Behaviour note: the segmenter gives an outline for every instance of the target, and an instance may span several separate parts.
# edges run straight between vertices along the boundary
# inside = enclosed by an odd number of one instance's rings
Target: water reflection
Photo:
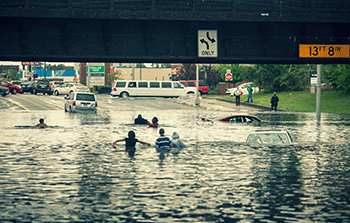
[[[231,115],[226,112],[198,110],[184,111],[130,111],[124,112],[102,111],[97,114],[71,114],[55,111],[45,114],[33,112],[2,113],[0,120],[3,126],[0,130],[1,137],[0,148],[0,219],[6,222],[193,222],[340,222],[347,222],[350,217],[350,171],[349,116],[324,115],[324,121],[317,127],[314,114],[262,113],[253,114],[265,122],[259,126],[228,123],[210,123],[201,121],[202,117],[220,117]],[[157,116],[168,134],[178,132],[184,142],[188,147],[176,154],[169,153],[164,159],[159,159],[158,154],[153,147],[138,145],[135,156],[131,158],[124,152],[125,147],[122,143],[115,149],[110,146],[113,141],[126,136],[128,131],[134,130],[138,138],[153,144],[158,136],[158,130],[147,126],[136,126],[129,123],[140,113],[146,117]],[[243,142],[251,131],[270,128],[288,130],[297,144],[281,146],[255,145],[248,145]],[[44,117],[47,124],[58,127],[45,129],[29,128],[16,128],[17,125],[33,126],[37,123],[38,117]]]

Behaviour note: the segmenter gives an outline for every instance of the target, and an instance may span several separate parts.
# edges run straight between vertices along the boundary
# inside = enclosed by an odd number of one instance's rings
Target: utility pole
[[[321,66],[319,63],[317,66],[317,89],[316,108],[316,112],[317,124],[320,124],[321,118]]]
[[[195,100],[195,105],[198,106],[200,105],[199,95],[198,95],[199,79],[199,66],[200,65],[196,64],[196,85]]]

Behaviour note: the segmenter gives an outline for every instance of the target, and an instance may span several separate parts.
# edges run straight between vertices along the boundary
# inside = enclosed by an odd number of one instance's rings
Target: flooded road
[[[350,222],[350,116],[343,115],[323,114],[321,126],[317,126],[314,114],[290,113],[215,111],[176,104],[169,108],[170,100],[142,100],[106,98],[97,114],[68,114],[62,110],[34,111],[1,109],[0,172],[0,219],[4,222]],[[131,124],[138,114],[150,119],[155,115],[169,137],[175,131],[188,147],[176,155],[170,154],[161,161],[153,147],[138,144],[135,158],[130,158],[124,151],[124,143],[118,143],[116,150],[110,146],[114,140],[126,137],[129,130],[135,131],[136,138],[154,144],[158,135],[158,129]],[[243,142],[249,133],[259,129],[281,129],[289,131],[294,141],[293,145],[277,146],[248,145]],[[264,121],[259,125],[202,122],[200,118],[218,119],[236,113],[254,115]],[[42,117],[50,127],[45,129],[32,128],[38,121]]]

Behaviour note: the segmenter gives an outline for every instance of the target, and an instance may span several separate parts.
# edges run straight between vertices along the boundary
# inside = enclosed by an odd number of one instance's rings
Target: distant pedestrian
[[[252,103],[253,102],[252,93],[253,93],[253,89],[249,84],[247,89],[248,93],[248,99],[247,101],[248,103],[250,98]]]
[[[277,108],[279,100],[278,95],[277,97],[276,92],[274,92],[272,97],[271,98],[271,110],[273,110],[277,111]]]
[[[39,119],[39,124],[36,125],[37,127],[44,128],[48,126],[44,123],[44,119],[42,118]]]
[[[240,88],[238,86],[237,88],[234,92],[234,96],[236,97],[236,106],[239,106],[240,104],[240,96],[244,93],[238,89]]]
[[[148,144],[146,145],[151,146],[151,144],[147,142],[142,141],[135,138],[135,134],[134,131],[129,131],[128,134],[128,138],[125,138],[119,139],[112,143],[112,146],[115,148],[116,143],[119,142],[123,141],[127,142],[125,144],[126,149],[125,147],[126,152],[128,152],[129,156],[133,157],[135,153],[136,149],[135,147],[136,143],[137,142],[143,144]]]

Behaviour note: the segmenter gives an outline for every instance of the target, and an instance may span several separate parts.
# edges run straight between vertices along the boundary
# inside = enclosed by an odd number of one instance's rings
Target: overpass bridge
[[[25,61],[100,62],[127,62],[192,63],[349,63],[350,27],[350,0],[344,0],[150,0],[13,0],[0,0],[0,60]]]

